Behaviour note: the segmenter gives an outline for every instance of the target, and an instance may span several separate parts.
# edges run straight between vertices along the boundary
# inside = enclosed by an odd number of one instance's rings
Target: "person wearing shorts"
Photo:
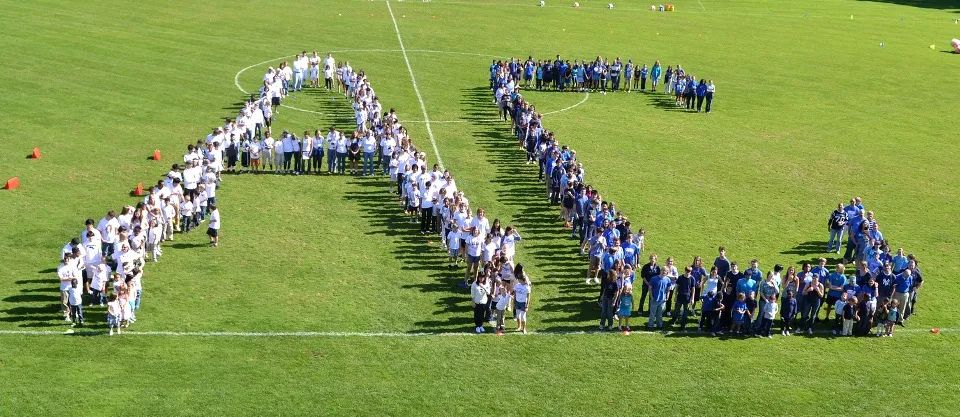
[[[530,305],[531,286],[528,278],[524,272],[522,264],[517,264],[514,271],[517,283],[513,288],[515,315],[518,325],[518,331],[524,334],[527,334],[527,315]]]

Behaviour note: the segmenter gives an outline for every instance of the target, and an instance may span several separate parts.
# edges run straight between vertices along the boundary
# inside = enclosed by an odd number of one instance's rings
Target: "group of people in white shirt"
[[[144,268],[148,261],[158,262],[163,253],[162,242],[173,240],[176,232],[186,233],[208,220],[207,233],[211,247],[219,246],[220,213],[217,207],[216,192],[220,185],[224,154],[221,146],[235,126],[229,123],[225,126],[216,128],[206,138],[188,146],[182,164],[174,164],[169,172],[148,191],[142,200],[134,206],[125,206],[118,215],[113,209],[97,222],[87,218],[83,232],[63,247],[57,272],[60,285],[62,311],[65,320],[70,321],[72,326],[82,326],[85,322],[83,307],[106,307],[106,319],[110,336],[135,322],[142,301]]]

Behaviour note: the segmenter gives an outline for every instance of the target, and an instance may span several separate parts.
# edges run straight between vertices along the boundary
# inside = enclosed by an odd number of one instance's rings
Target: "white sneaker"
[[[808,329],[807,332],[808,335],[813,335],[813,333],[812,329]]]
[[[479,326],[475,328],[475,332],[479,334],[480,332],[481,334],[481,326],[480,328]]]
[[[482,326],[478,329],[480,329],[480,333],[484,333],[485,331],[485,330]]]

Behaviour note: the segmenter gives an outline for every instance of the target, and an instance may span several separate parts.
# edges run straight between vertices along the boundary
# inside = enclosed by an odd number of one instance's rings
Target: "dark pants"
[[[699,112],[702,110],[702,106],[704,101],[704,96],[700,96],[698,95],[696,100],[697,102],[697,112]]]
[[[341,174],[345,174],[346,166],[346,162],[347,154],[345,153],[339,153],[339,152],[335,155],[337,155],[336,168],[338,173]]]
[[[646,77],[642,77],[640,80],[640,89],[645,91],[647,78]]]
[[[75,324],[84,324],[84,319],[82,305],[70,305],[70,312],[72,320]]]
[[[851,259],[854,254],[856,249],[856,245],[855,240],[851,239],[848,239],[845,252],[843,258],[843,259],[847,260]],[[850,234],[853,235],[853,233]]]
[[[285,171],[289,171],[291,167],[291,163],[293,159],[294,155],[294,152],[284,152],[284,164],[283,168]]]
[[[639,300],[638,315],[643,315],[644,309],[644,305],[648,298],[649,289],[649,285],[643,281],[641,291],[641,296]]]
[[[791,315],[784,316],[782,317],[781,326],[781,331],[793,331],[793,321],[795,314],[791,314]]]
[[[327,157],[328,173],[334,173],[337,168],[337,153],[333,150],[329,150]]]
[[[706,108],[705,110],[708,114],[711,110],[711,106],[713,99],[713,94],[712,92],[708,92],[707,94],[706,92]]]
[[[486,314],[487,310],[487,304],[474,304],[474,321],[475,327],[481,327],[484,321]]]
[[[760,322],[759,331],[758,335],[765,336],[771,336],[772,319],[765,318],[761,318]]]
[[[433,208],[426,208],[420,207],[421,221],[421,233],[425,233],[429,232],[432,228],[433,224],[433,216],[432,214]]]

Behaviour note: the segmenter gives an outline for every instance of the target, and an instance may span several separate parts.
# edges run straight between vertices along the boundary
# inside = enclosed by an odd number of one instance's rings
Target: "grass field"
[[[382,1],[322,1],[308,8],[259,3],[166,1],[128,7],[112,2],[1,2],[0,24],[7,28],[0,68],[6,139],[0,141],[0,180],[20,175],[22,189],[0,194],[0,397],[0,415],[236,414],[611,414],[831,415],[858,412],[865,415],[955,415],[960,390],[957,264],[947,260],[960,244],[954,120],[960,105],[950,98],[959,58],[947,51],[950,38],[960,36],[960,7],[944,1],[678,1],[675,13],[651,13],[646,3],[619,2],[612,12],[601,2],[583,1],[580,10],[558,2],[470,1],[390,2],[442,159],[475,205],[521,230],[525,241],[518,254],[536,283],[529,328],[548,334],[496,338],[459,335],[473,327],[468,295],[455,284],[463,271],[447,269],[441,249],[405,222],[381,178],[229,176],[222,189],[223,245],[210,250],[201,232],[178,237],[159,264],[147,266],[143,309],[132,331],[157,333],[108,338],[21,333],[67,330],[57,313],[56,256],[63,244],[81,230],[83,220],[134,201],[128,194],[138,181],[153,182],[182,152],[183,146],[236,112],[242,89],[253,90],[266,65],[302,49],[330,50],[368,73],[385,107],[397,107],[419,145],[436,160],[387,5]],[[677,257],[683,265],[698,254],[710,259],[720,244],[738,261],[759,258],[764,269],[825,256],[825,219],[836,202],[860,194],[890,240],[920,257],[926,280],[918,314],[893,339],[776,338],[772,340],[721,340],[684,334],[556,334],[594,329],[598,312],[594,288],[581,283],[585,260],[579,257],[504,124],[498,121],[485,84],[490,58],[557,55],[573,58],[618,55],[636,62],[678,64],[717,83],[716,111],[708,115],[677,112],[660,95],[525,93],[544,113],[572,108],[546,116],[547,127],[576,149],[592,182],[648,232],[648,252]],[[348,103],[335,94],[308,91],[284,103],[313,113],[282,108],[276,128],[298,130],[351,125]],[[323,332],[310,336],[161,335],[165,332]],[[102,329],[102,310],[86,311],[95,329]],[[35,145],[44,150],[41,160],[24,159]],[[154,148],[163,151],[164,162],[148,161]]]

